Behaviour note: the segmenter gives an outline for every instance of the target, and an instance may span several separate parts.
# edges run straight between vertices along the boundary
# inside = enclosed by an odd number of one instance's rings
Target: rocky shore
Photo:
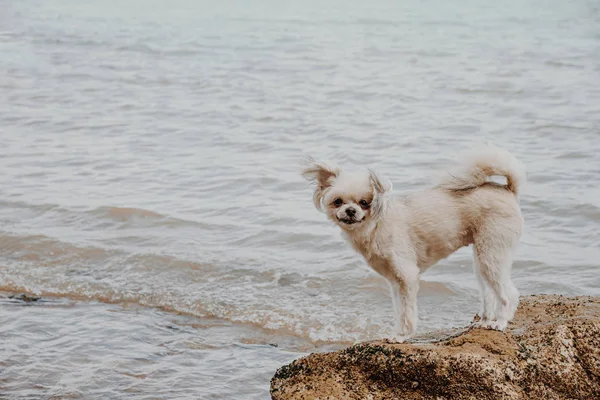
[[[358,344],[337,352],[312,354],[279,369],[271,381],[271,395],[273,400],[328,399],[430,399],[434,400],[489,399],[579,399],[583,400],[600,399],[600,297],[567,297],[551,295],[536,295],[522,298],[516,317],[505,332],[476,329],[466,329],[461,333],[449,337],[398,344],[381,341]]]

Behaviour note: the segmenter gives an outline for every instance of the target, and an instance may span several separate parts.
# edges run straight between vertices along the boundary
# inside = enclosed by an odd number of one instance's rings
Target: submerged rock
[[[24,293],[20,294],[9,295],[8,297],[9,299],[18,300],[29,303],[30,302],[36,302],[41,299],[39,298],[41,297],[26,294]]]
[[[433,343],[412,343],[394,344],[381,341],[358,344],[337,352],[312,354],[279,369],[271,381],[271,395],[273,400],[304,399],[430,399],[434,400],[491,399],[600,399],[600,298],[541,295],[522,298],[518,312],[505,333],[474,328],[458,335]]]

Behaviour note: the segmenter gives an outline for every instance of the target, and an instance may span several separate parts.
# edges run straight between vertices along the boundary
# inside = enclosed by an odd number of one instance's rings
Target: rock
[[[271,395],[273,400],[326,399],[425,399],[450,400],[473,399],[480,400],[491,399],[600,399],[600,298],[541,295],[522,298],[518,312],[505,333],[480,329],[469,329],[457,335],[428,343],[411,343],[395,344],[381,341],[358,344],[340,351],[329,353],[314,353],[279,369],[271,381]]]
[[[39,298],[41,297],[20,293],[22,294],[9,295],[8,297],[9,299],[18,300],[29,303],[30,302],[36,302],[41,299]]]

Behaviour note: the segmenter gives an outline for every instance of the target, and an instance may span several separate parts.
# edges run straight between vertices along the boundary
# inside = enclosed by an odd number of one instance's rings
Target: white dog
[[[388,280],[390,284],[396,320],[396,340],[402,341],[414,334],[417,322],[417,297],[420,273],[440,260],[447,257],[461,247],[473,244],[474,270],[482,293],[482,307],[477,327],[499,330],[504,330],[516,311],[520,296],[510,277],[514,253],[523,229],[523,220],[516,196],[526,177],[524,166],[509,153],[494,147],[486,146],[470,152],[454,171],[449,171],[434,188],[394,198],[390,195],[391,184],[383,181],[373,170],[363,174],[352,174],[312,159],[302,174],[317,185],[313,197],[315,205],[342,229],[343,235],[372,268]],[[492,176],[506,176],[506,185],[490,182]]]

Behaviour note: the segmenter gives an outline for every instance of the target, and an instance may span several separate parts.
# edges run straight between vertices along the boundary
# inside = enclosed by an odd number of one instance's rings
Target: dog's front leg
[[[403,266],[394,268],[394,274],[388,278],[390,285],[396,323],[394,340],[401,342],[414,335],[417,327],[418,314],[417,307],[417,297],[419,286],[419,268],[415,265],[401,265]]]

